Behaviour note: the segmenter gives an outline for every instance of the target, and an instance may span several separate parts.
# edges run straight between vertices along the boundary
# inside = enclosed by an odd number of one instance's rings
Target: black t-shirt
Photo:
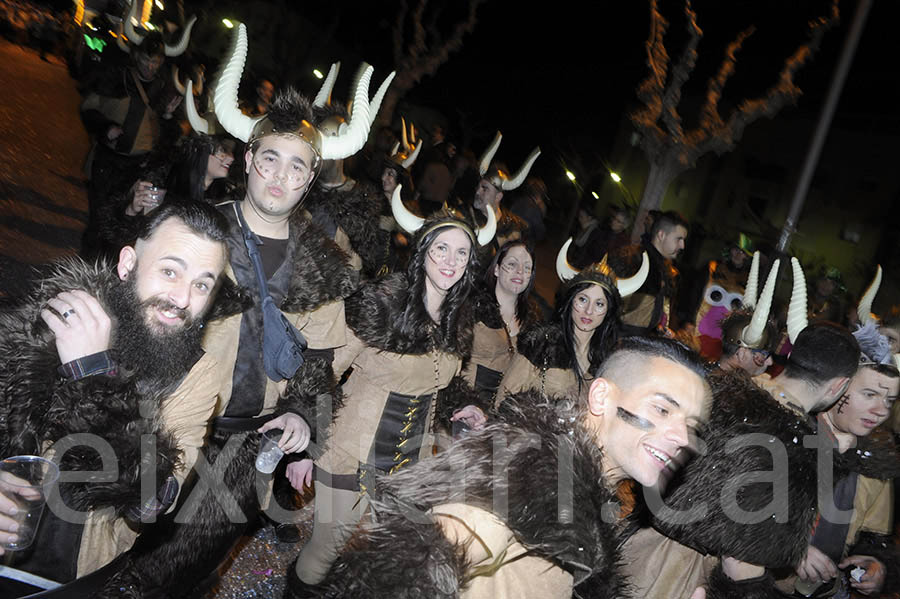
[[[258,236],[263,245],[258,246],[265,276],[267,281],[270,280],[286,258],[288,239],[276,239]]]

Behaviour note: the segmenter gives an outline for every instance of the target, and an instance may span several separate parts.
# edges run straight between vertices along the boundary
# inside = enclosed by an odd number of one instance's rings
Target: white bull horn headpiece
[[[185,109],[190,125],[195,132],[206,134],[211,134],[211,129],[209,121],[200,116],[196,109],[193,93],[193,82],[189,78],[184,95]]]
[[[188,46],[192,29],[197,20],[196,16],[192,16],[187,22],[184,27],[179,41],[175,45],[164,44],[164,51],[166,57],[177,57],[184,53]],[[137,33],[134,27],[134,23],[139,22],[138,11],[140,0],[133,0],[129,12],[124,20],[124,31],[130,41],[137,45],[141,43],[145,36]]]
[[[561,281],[566,282],[572,281],[576,276],[583,275],[583,280],[597,284],[608,289],[610,284],[615,285],[621,297],[629,296],[638,290],[644,283],[649,273],[650,264],[648,254],[643,251],[641,266],[633,276],[628,278],[618,278],[607,262],[607,255],[602,260],[580,271],[570,265],[567,259],[567,252],[572,242],[571,236],[563,245],[558,253],[556,261],[557,274]]]
[[[882,268],[878,264],[875,276],[871,283],[860,300],[858,305],[857,312],[860,324],[864,325],[872,320],[872,305],[879,289],[882,279]]]
[[[497,168],[491,169],[490,165],[502,140],[502,134],[498,130],[494,139],[479,160],[479,174],[486,179],[499,190],[506,191],[518,188],[526,179],[532,166],[542,152],[537,146],[528,156],[518,171],[512,176]]]
[[[361,149],[366,142],[370,128],[368,90],[373,70],[370,65],[363,72],[354,93],[354,109],[347,127],[337,137],[323,136],[308,118],[298,112],[298,120],[288,129],[279,129],[267,114],[255,119],[242,114],[238,108],[237,92],[246,59],[248,46],[246,26],[239,22],[232,49],[219,78],[214,95],[214,110],[219,123],[233,136],[248,143],[270,134],[292,135],[301,139],[310,145],[321,159],[332,160],[347,158]]]
[[[436,228],[447,226],[455,226],[463,229],[472,240],[483,246],[489,244],[496,233],[497,221],[495,212],[492,208],[488,212],[486,224],[482,227],[474,230],[463,220],[452,214],[447,214],[437,217],[427,230],[423,231],[422,236],[426,235]],[[391,202],[392,213],[398,225],[410,234],[419,232],[427,220],[413,214],[404,206],[401,197],[401,191],[402,185],[397,185],[392,195]]]
[[[753,255],[747,282],[742,302],[743,308],[752,309],[756,306],[757,300],[759,277],[760,252],[756,250]]]
[[[391,151],[391,160],[405,169],[409,169],[417,159],[424,144],[420,141],[419,143],[414,145],[414,141],[409,141],[414,139],[415,132],[414,125],[410,124],[410,132],[408,137],[405,119],[401,115],[401,141],[396,142]],[[399,151],[401,143],[404,148],[402,152]]]
[[[313,101],[313,106],[320,108],[330,104],[331,100],[331,94],[339,72],[341,64],[339,61],[331,65],[328,74]]]
[[[780,264],[780,260],[775,260],[771,268],[758,303],[755,307],[750,322],[742,331],[740,340],[745,346],[755,349],[760,349],[762,342],[766,341],[765,334],[774,294]],[[757,267],[757,277],[758,275],[758,251],[754,255],[754,262]]]
[[[791,258],[791,263],[793,275],[793,286],[787,319],[787,329],[789,338],[792,344],[795,342],[797,337],[800,333],[808,324],[807,290],[805,277],[801,266],[799,262],[796,258]]]

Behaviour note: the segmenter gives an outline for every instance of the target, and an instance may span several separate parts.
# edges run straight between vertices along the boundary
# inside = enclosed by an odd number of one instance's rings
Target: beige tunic
[[[469,575],[474,577],[459,595],[461,599],[510,599],[531,598],[538,599],[571,598],[573,589],[573,578],[569,573],[541,557],[526,554],[527,550],[515,537],[510,529],[492,513],[460,502],[435,506],[432,512],[450,540],[456,542],[460,541],[466,544],[466,555],[471,565]],[[475,576],[481,570],[484,574]]]
[[[204,443],[207,433],[208,423],[213,414],[222,373],[214,357],[206,353],[194,366],[176,390],[161,406],[160,413],[163,428],[174,436],[182,453],[182,460],[174,474],[180,485],[191,470]],[[138,533],[129,527],[123,518],[116,517],[112,507],[97,511],[89,512],[84,527],[78,557],[77,576],[81,577],[100,568],[131,547]],[[174,509],[176,501],[170,509]]]
[[[499,386],[495,400],[495,409],[508,395],[527,390],[538,390],[548,397],[566,397],[571,398],[578,397],[586,400],[591,379],[587,374],[580,386],[574,371],[568,368],[552,368],[542,369],[532,364],[527,358],[520,354],[515,354]]]
[[[474,388],[479,365],[500,373],[505,373],[512,361],[515,354],[516,336],[509,336],[505,328],[497,329],[489,327],[482,322],[477,322],[473,328],[473,340],[470,359],[462,373],[463,378]]]
[[[208,323],[203,340],[203,349],[222,365],[219,383],[219,397],[214,416],[220,416],[224,414],[232,394],[234,367],[237,358],[242,314],[238,314]],[[346,343],[346,327],[344,317],[344,300],[333,300],[310,312],[283,314],[305,336],[309,349],[333,349]],[[286,387],[287,381],[273,381],[267,378],[263,410],[258,415],[268,415],[274,411],[278,399]],[[233,271],[230,264],[226,267],[226,274],[234,281]]]
[[[317,466],[332,474],[355,474],[361,463],[366,463],[388,398],[388,394],[392,392],[415,396],[434,394],[447,386],[460,371],[461,363],[457,356],[436,350],[425,354],[399,354],[368,346],[347,328],[347,344],[336,350],[333,369],[336,374],[344,372],[351,364],[354,370],[343,387],[344,407],[336,414],[326,452],[316,462]],[[419,453],[420,458],[431,455],[433,440],[432,434],[435,402],[433,397],[427,408],[426,430]]]

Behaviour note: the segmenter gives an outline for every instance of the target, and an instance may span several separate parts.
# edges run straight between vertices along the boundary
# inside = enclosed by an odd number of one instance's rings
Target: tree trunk
[[[632,243],[638,243],[644,231],[644,222],[649,211],[660,209],[666,191],[670,183],[681,171],[676,164],[669,160],[664,160],[661,164],[652,161],[635,220],[632,235]]]

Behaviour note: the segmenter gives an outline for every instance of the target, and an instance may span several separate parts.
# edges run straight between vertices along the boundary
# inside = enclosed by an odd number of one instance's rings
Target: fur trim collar
[[[900,452],[888,431],[877,430],[868,436],[857,438],[857,447],[849,450],[842,454],[835,454],[835,461],[837,470],[848,470],[870,478],[881,480],[888,480],[900,477]]]
[[[483,285],[479,285],[472,293],[473,312],[476,322],[480,322],[493,329],[502,329],[504,324],[494,292]],[[540,308],[533,299],[529,297],[524,322],[520,323],[520,330],[525,330],[543,319]]]
[[[406,274],[392,273],[382,278],[365,284],[346,300],[346,319],[348,325],[360,339],[368,345],[382,350],[400,354],[422,354],[431,351],[433,347],[463,358],[470,352],[472,340],[472,319],[470,307],[460,310],[460,319],[455,333],[441,339],[440,327],[430,321],[419,323],[410,328],[411,334],[404,333],[401,328],[405,308],[408,302],[419,300],[409,297]]]
[[[539,322],[521,333],[517,339],[517,349],[534,367],[560,368],[565,369],[571,367],[571,358],[566,348],[562,328],[558,322],[544,323]]]

